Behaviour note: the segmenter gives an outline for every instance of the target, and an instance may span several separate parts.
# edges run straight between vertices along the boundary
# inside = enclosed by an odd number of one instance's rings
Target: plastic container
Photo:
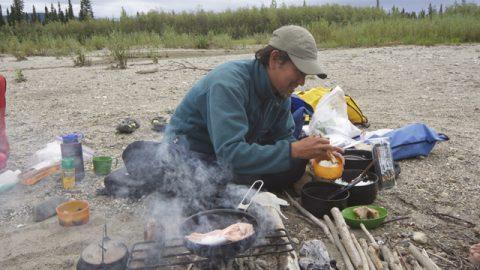
[[[56,209],[56,210],[60,225],[67,227],[72,226],[82,225],[88,223],[89,219],[89,205],[87,201],[83,200],[73,200],[60,204]]]
[[[77,182],[83,179],[85,175],[84,166],[82,145],[80,141],[83,137],[83,134],[71,133],[73,134],[69,134],[62,136],[61,153],[62,159],[67,158],[74,158],[75,174],[75,178]]]
[[[62,179],[63,185],[65,189],[73,189],[75,185],[75,174],[74,159],[72,158],[63,158],[62,161],[61,165],[62,171]]]
[[[349,207],[343,210],[342,211],[342,215],[348,225],[354,228],[360,228],[360,224],[363,223],[367,229],[372,229],[376,228],[381,225],[381,224],[385,219],[386,218],[388,213],[386,209],[382,207],[373,205],[365,205],[368,207],[377,210],[379,213],[379,217],[375,219],[361,219],[357,218],[357,217],[354,212],[353,212],[355,208],[360,207],[360,206]]]

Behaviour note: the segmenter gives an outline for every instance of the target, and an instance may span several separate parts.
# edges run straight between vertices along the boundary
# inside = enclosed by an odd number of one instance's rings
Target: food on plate
[[[353,211],[357,218],[362,219],[375,219],[380,217],[379,213],[377,210],[370,208],[366,206],[362,206],[354,209]]]
[[[250,236],[254,233],[253,225],[248,223],[236,223],[229,226],[222,230],[216,230],[205,233],[200,233],[194,232],[185,237],[189,240],[195,243],[206,245],[216,245],[223,244],[229,242],[234,242],[242,240]]]

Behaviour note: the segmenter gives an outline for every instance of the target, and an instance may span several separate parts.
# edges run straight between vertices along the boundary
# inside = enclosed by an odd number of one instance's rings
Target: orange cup
[[[337,164],[334,166],[330,167],[322,166],[319,164],[322,160],[314,159],[311,161],[313,168],[315,176],[324,180],[333,181],[341,177],[344,169],[342,159],[336,156],[335,157],[336,161],[337,159]]]

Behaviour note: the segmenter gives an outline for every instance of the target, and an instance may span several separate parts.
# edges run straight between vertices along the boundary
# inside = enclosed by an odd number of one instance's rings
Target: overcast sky
[[[261,6],[262,5],[269,6],[272,0],[179,0],[175,1],[171,0],[91,0],[94,14],[95,17],[119,17],[121,9],[123,6],[128,14],[133,16],[137,12],[147,12],[151,10],[178,11],[194,11],[200,8],[210,11],[221,11],[229,8],[234,9],[241,7]],[[405,8],[406,11],[419,11],[428,7],[429,3],[439,8],[442,3],[445,6],[453,4],[456,0],[380,0],[381,6],[389,10],[394,5],[400,8]],[[308,5],[320,5],[329,3],[333,3],[360,6],[374,6],[377,0],[306,0]],[[25,11],[30,12],[34,4],[38,13],[43,11],[46,4],[50,9],[50,4],[54,3],[56,9],[59,1],[63,10],[67,7],[68,0],[40,1],[33,1],[25,0]],[[302,5],[304,0],[277,0],[278,5],[284,3],[287,5]],[[4,15],[6,15],[6,8],[12,4],[12,0],[0,0]],[[78,13],[80,0],[72,0],[72,4],[76,16]],[[480,4],[480,0],[468,0],[466,2]]]

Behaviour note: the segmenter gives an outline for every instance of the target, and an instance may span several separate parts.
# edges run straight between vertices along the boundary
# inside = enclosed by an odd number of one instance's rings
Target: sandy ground
[[[304,89],[320,85],[340,85],[347,93],[355,98],[372,125],[369,130],[384,128],[397,128],[413,122],[422,122],[450,137],[450,141],[437,145],[429,157],[400,161],[402,172],[396,188],[381,193],[376,203],[388,208],[390,217],[407,216],[412,218],[387,224],[372,232],[394,244],[410,238],[413,232],[425,232],[428,237],[427,244],[416,244],[453,262],[456,266],[434,258],[444,269],[460,269],[460,258],[466,258],[468,245],[480,242],[480,185],[478,179],[480,157],[478,133],[480,126],[480,45],[426,47],[404,46],[400,47],[326,50],[319,53],[331,80],[308,79]],[[169,116],[193,83],[206,74],[204,70],[182,69],[170,59],[162,59],[155,65],[148,59],[137,59],[125,70],[109,69],[106,64],[74,69],[71,58],[33,57],[18,63],[13,57],[0,56],[0,72],[7,77],[7,122],[11,153],[8,169],[25,169],[33,153],[59,135],[74,131],[82,131],[86,136],[84,144],[94,149],[97,153],[119,157],[126,146],[136,140],[160,139],[162,135],[151,130],[150,121],[154,116]],[[145,199],[138,201],[95,196],[95,190],[102,186],[102,180],[89,170],[84,181],[80,183],[76,191],[68,193],[62,189],[58,176],[49,178],[32,187],[18,185],[0,197],[0,269],[73,269],[82,249],[92,242],[100,239],[106,215],[110,237],[124,241],[129,245],[142,240]],[[32,222],[32,206],[56,194],[90,201],[92,216],[90,222],[83,226],[68,228],[59,226],[56,217],[37,223]],[[315,226],[301,219],[294,208],[284,210],[290,218],[286,223],[293,236],[300,242],[315,238],[325,238]],[[211,68],[227,60],[252,57],[248,55],[225,55],[174,59],[181,63],[190,63],[199,68]],[[115,134],[115,124],[127,115],[140,121],[142,127],[131,135]],[[449,214],[476,224],[477,228],[469,228],[451,218],[439,218],[435,213]],[[14,83],[15,69],[23,69],[27,82]],[[135,71],[158,68],[158,72],[140,75]],[[464,261],[464,269],[474,269]],[[333,257],[339,255],[332,251]]]

